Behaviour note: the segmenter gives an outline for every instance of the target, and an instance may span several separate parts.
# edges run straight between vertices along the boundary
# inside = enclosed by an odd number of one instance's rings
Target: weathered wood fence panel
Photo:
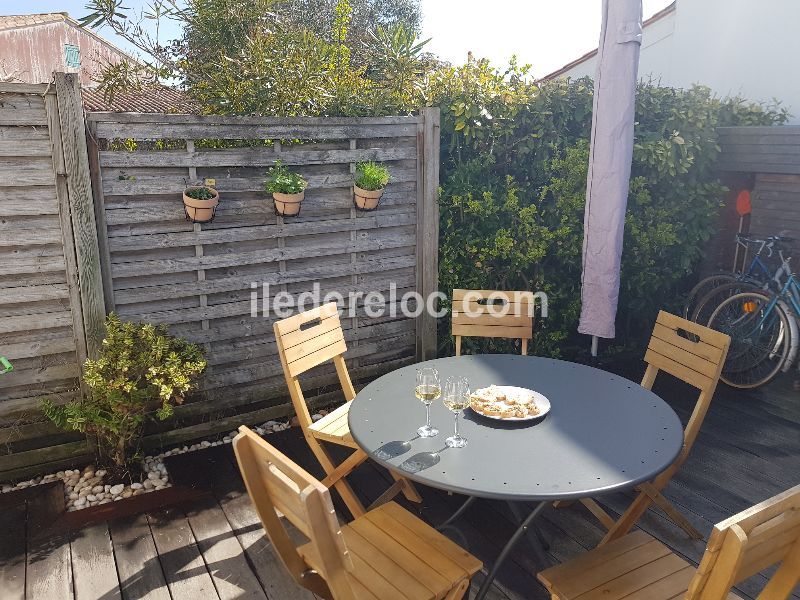
[[[1,85],[0,93],[0,229],[0,352],[15,361],[14,373],[0,377],[0,481],[81,461],[90,451],[81,436],[61,432],[43,418],[38,408],[44,396],[64,402],[80,394],[79,365],[96,350],[106,311],[116,311],[122,318],[168,324],[172,332],[205,346],[210,365],[198,392],[177,410],[176,419],[147,428],[145,450],[291,414],[272,331],[273,315],[251,317],[253,292],[262,300],[264,283],[271,294],[311,292],[318,281],[321,297],[332,291],[341,294],[350,371],[355,381],[371,378],[435,352],[435,330],[429,318],[404,317],[399,304],[405,291],[429,294],[437,289],[438,217],[438,110],[426,109],[417,117],[275,119],[271,118],[91,113],[83,117],[78,86],[72,77],[57,73],[54,86]],[[278,158],[310,180],[301,215],[285,219],[275,214],[271,198],[262,190],[266,171]],[[352,177],[357,161],[376,160],[389,164],[393,178],[377,211],[360,213],[352,205]],[[187,184],[214,179],[222,200],[212,224],[192,224],[184,218],[181,193]],[[320,368],[307,380],[307,398],[320,405],[340,398],[331,368]],[[387,313],[376,317],[363,299],[366,292],[385,292]]]
[[[48,462],[49,455],[28,456],[31,439],[54,433],[53,426],[36,422],[42,418],[38,411],[42,399],[46,397],[64,403],[79,393],[79,366],[94,350],[102,325],[103,313],[95,224],[81,219],[80,210],[92,210],[84,145],[82,158],[77,144],[85,127],[79,101],[75,110],[77,82],[73,76],[59,75],[55,86],[0,84],[0,283],[0,353],[13,361],[14,371],[0,377],[0,472],[9,472],[33,462]],[[95,282],[85,268],[94,262],[96,273]],[[75,436],[61,436],[68,441]]]
[[[740,127],[722,127],[717,129],[721,151],[717,167],[722,171],[785,174],[800,175],[800,126],[744,126]]]
[[[419,116],[370,118],[300,118],[202,117],[185,115],[89,114],[90,162],[96,162],[94,182],[107,308],[127,319],[169,324],[172,332],[204,346],[210,363],[197,395],[177,411],[179,426],[152,432],[151,442],[171,443],[233,428],[236,424],[290,414],[272,329],[273,315],[251,317],[253,292],[262,298],[262,285],[268,284],[271,297],[282,290],[296,297],[319,283],[321,297],[333,291],[345,296],[343,324],[349,347],[347,358],[354,380],[373,377],[431,353],[436,346],[422,319],[403,317],[399,304],[404,292],[430,292],[436,290],[437,231],[419,220],[438,219],[435,196],[439,177],[429,157],[438,165],[437,111],[428,109]],[[275,214],[271,197],[263,191],[266,169],[278,160],[304,175],[310,182],[300,216],[285,219]],[[358,212],[353,206],[351,185],[356,162],[366,159],[387,162],[393,178],[376,212]],[[221,200],[213,224],[191,224],[184,216],[180,193],[187,185],[214,178]],[[396,314],[372,317],[363,301],[348,296],[380,291],[388,297]],[[331,370],[320,369],[307,396],[330,402],[338,396],[328,386],[336,381]]]

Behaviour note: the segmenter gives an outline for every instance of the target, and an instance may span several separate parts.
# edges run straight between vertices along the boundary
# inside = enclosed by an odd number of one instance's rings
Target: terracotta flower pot
[[[183,200],[186,218],[196,223],[207,223],[212,221],[214,217],[216,207],[219,203],[219,195],[216,190],[207,186],[193,186],[186,189],[183,193]],[[199,189],[205,187],[213,193],[213,197],[207,200],[195,199],[187,196],[186,192],[193,189]]]
[[[276,212],[281,215],[286,216],[295,216],[300,212],[301,204],[304,198],[304,192],[289,194],[273,192],[273,196]]]
[[[385,188],[378,190],[366,190],[354,185],[354,202],[356,207],[361,210],[372,210],[376,209],[385,190]]]

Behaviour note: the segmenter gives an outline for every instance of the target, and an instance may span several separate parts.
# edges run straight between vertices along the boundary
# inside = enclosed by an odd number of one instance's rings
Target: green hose
[[[13,370],[13,366],[7,358],[3,356],[0,356],[0,367],[2,367],[2,370],[0,370],[0,374],[8,373]]]

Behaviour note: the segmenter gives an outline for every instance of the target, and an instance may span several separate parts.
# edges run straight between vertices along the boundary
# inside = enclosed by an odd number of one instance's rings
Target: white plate
[[[476,410],[470,406],[471,410],[477,414],[483,417],[500,421],[513,422],[529,421],[542,418],[550,411],[551,407],[550,401],[547,397],[540,393],[530,389],[512,386],[494,386],[503,391],[507,397],[517,397],[523,395],[529,395],[533,396],[534,402],[539,410],[539,414],[522,417],[506,417],[487,415]]]

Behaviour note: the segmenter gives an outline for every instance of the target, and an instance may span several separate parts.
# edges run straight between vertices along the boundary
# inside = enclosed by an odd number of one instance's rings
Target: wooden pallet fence
[[[169,324],[172,332],[204,346],[210,363],[197,394],[178,410],[179,424],[167,429],[155,427],[149,439],[172,443],[233,429],[237,422],[290,415],[272,331],[273,317],[251,317],[252,284],[268,284],[272,296],[283,290],[297,296],[319,284],[322,297],[331,291],[342,294],[396,291],[395,310],[405,291],[433,292],[437,287],[438,109],[426,109],[418,116],[366,118],[279,118],[89,113],[87,119],[106,308],[127,319]],[[369,315],[362,300],[346,300],[342,308],[354,308],[343,317],[349,348],[347,359],[355,378],[367,379],[435,352],[434,330],[429,319]],[[275,214],[271,197],[263,189],[266,171],[277,159],[310,181],[300,216],[286,219]],[[352,179],[357,161],[378,160],[388,164],[393,178],[377,211],[357,212],[352,202]],[[184,217],[180,193],[187,185],[213,178],[221,200],[213,224],[191,224]],[[329,399],[328,385],[336,380],[331,370],[320,369],[307,396]]]
[[[48,440],[69,440],[49,427],[46,432],[36,431],[40,402],[45,397],[63,403],[79,394],[79,374],[81,362],[95,353],[102,331],[104,313],[98,254],[84,133],[85,129],[77,79],[73,75],[57,74],[52,85],[0,84],[0,225],[0,353],[11,360],[15,370],[0,377],[0,462],[0,479],[5,479],[3,471],[48,460]],[[23,457],[21,466],[9,444],[23,427],[31,428],[29,447],[39,453]]]

